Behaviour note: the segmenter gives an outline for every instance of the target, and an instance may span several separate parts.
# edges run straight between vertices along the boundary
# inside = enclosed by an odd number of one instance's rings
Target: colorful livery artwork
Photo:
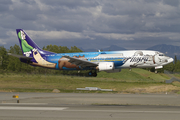
[[[90,71],[94,70],[95,72],[94,76],[96,76],[97,75],[96,70],[110,72],[118,72],[123,68],[139,68],[156,67],[160,67],[170,63],[173,62],[173,58],[166,56],[162,53],[157,51],[145,50],[138,50],[116,51],[91,52],[69,53],[59,53],[59,54],[43,50],[37,46],[35,42],[32,40],[30,38],[25,32],[25,31],[21,29],[17,29],[17,34],[23,54],[23,56],[12,55],[18,57],[19,57],[21,61],[29,64],[34,66],[38,66],[60,70],[90,70]]]

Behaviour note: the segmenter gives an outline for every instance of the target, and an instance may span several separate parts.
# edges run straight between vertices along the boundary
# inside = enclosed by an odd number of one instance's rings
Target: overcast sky
[[[180,46],[180,0],[0,0],[0,46],[5,46],[7,49],[15,44],[19,44],[16,33],[16,29],[20,28],[24,29],[27,34],[41,47],[51,44],[61,46],[75,46],[87,49],[88,48],[92,48],[99,49],[107,47],[111,45],[117,45],[124,48],[129,49],[145,49],[152,46],[160,44],[164,44]]]

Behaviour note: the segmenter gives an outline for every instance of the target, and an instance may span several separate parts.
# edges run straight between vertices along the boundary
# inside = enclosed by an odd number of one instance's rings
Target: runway
[[[85,120],[83,119],[90,120],[95,119],[99,120],[103,119],[104,120],[115,119],[120,120],[118,119],[133,120],[150,120],[154,119],[161,120],[168,120],[172,119],[175,120],[179,120],[180,114],[180,107],[157,106],[128,106],[130,105],[124,106],[108,106],[88,105],[68,105],[64,106],[48,105],[42,105],[30,106],[23,104],[25,105],[8,105],[4,105],[0,107],[0,119],[3,120],[51,120],[60,120],[58,119],[65,120]]]
[[[157,120],[167,120],[171,119],[175,120],[179,120],[180,114],[179,95],[151,94],[152,95],[145,94],[147,95],[135,94],[91,94],[69,93],[60,93],[56,94],[52,93],[0,93],[0,99],[2,103],[0,105],[0,120],[57,120],[61,119],[62,120],[85,120],[83,119],[90,120],[108,120],[113,119],[117,120],[121,119],[126,120],[145,120],[143,119],[150,120],[154,119]],[[19,99],[20,103],[16,103],[16,99],[12,98],[12,94],[19,94]],[[161,104],[159,103],[164,102]]]

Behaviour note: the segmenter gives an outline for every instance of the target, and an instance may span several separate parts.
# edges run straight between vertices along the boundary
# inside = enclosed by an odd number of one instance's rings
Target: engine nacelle
[[[103,71],[112,70],[114,69],[114,63],[112,62],[100,62],[98,67],[99,71]]]

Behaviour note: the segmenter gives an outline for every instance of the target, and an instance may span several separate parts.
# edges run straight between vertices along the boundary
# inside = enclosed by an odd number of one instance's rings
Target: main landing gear
[[[94,77],[98,76],[97,75],[97,72],[96,71],[94,72],[90,71],[89,73],[88,71],[88,75]]]

